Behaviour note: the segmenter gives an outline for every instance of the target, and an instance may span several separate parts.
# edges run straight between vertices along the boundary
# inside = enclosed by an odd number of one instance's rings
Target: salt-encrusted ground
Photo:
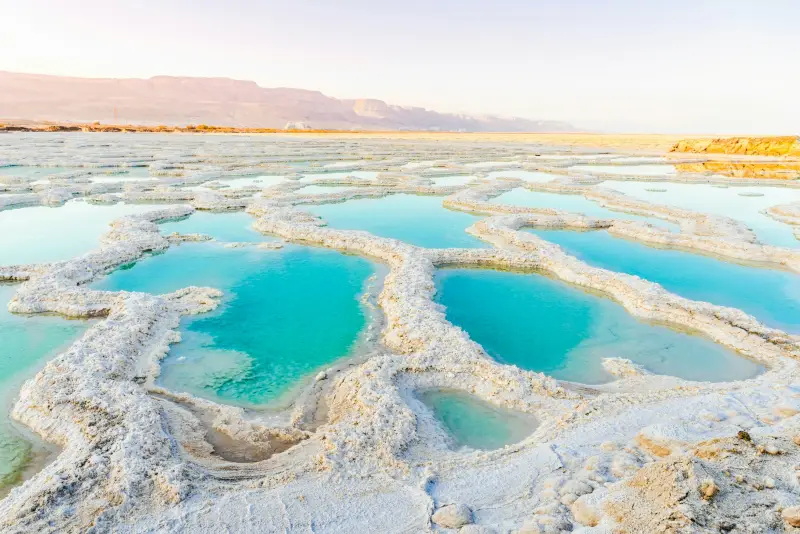
[[[677,246],[736,260],[765,261],[800,270],[796,251],[758,244],[752,232],[737,221],[653,205],[602,188],[595,179],[569,174],[568,163],[592,161],[592,156],[566,157],[547,167],[529,154],[553,149],[506,145],[332,141],[274,142],[238,137],[209,141],[111,137],[107,148],[80,137],[36,136],[0,143],[0,159],[32,163],[86,163],[90,173],[102,162],[113,168],[136,161],[146,164],[158,182],[80,183],[81,173],[33,186],[27,178],[0,179],[12,196],[0,197],[0,206],[56,204],[77,196],[95,202],[139,201],[181,204],[117,220],[94,252],[62,263],[0,268],[0,279],[24,281],[9,307],[10,311],[104,318],[24,386],[11,415],[63,449],[57,459],[0,502],[0,526],[4,532],[416,532],[456,530],[463,532],[778,532],[800,526],[800,387],[797,381],[800,338],[766,327],[744,312],[678,297],[650,281],[589,266],[520,228],[526,226],[609,228],[610,233],[649,244]],[[382,328],[381,340],[361,364],[322,372],[285,417],[270,417],[155,387],[160,358],[178,338],[179,316],[213,310],[221,294],[213,288],[187,288],[168,295],[94,291],[85,286],[94,278],[143,255],[203,236],[160,236],[156,221],[188,214],[195,209],[247,210],[257,230],[294,242],[315,244],[370,257],[389,266],[374,323]],[[542,375],[498,364],[447,319],[433,299],[435,268],[446,264],[536,270],[616,299],[634,316],[695,330],[765,365],[768,371],[751,380],[729,383],[699,383],[646,373],[627,360],[610,357],[605,367],[620,379],[600,387],[561,383]],[[440,194],[446,207],[485,215],[468,231],[493,246],[486,249],[425,249],[362,232],[334,230],[302,210],[303,205],[396,193]],[[456,452],[412,391],[428,387],[462,389],[493,403],[534,414],[540,425],[521,443],[491,452]],[[492,197],[520,185],[536,190],[580,194],[617,210],[662,218],[680,224],[679,235],[635,221],[589,219],[577,214],[493,204]],[[294,194],[306,184],[287,161],[355,161],[346,171],[377,171],[376,178],[321,177],[314,183],[351,184],[352,190],[319,195]],[[554,182],[541,184],[487,176],[491,170],[555,170]],[[286,176],[288,180],[272,187],[224,188],[226,179],[261,174]],[[430,178],[460,173],[476,176],[467,186],[436,187]],[[231,450],[248,450],[264,460],[249,463],[225,460]],[[775,218],[795,216],[793,207],[772,208]],[[223,184],[201,192],[184,188],[214,181]],[[342,171],[342,165],[314,170]]]

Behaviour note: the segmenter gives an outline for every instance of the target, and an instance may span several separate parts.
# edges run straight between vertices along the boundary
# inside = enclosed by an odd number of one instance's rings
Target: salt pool
[[[204,211],[195,211],[190,216],[161,223],[159,226],[162,234],[169,234],[175,232],[183,234],[189,234],[196,233],[208,235],[219,241],[232,242],[275,241],[276,239],[264,235],[251,228],[256,219],[244,212],[215,213]]]
[[[48,315],[16,315],[8,312],[7,305],[19,286],[0,283],[0,360],[0,399],[3,409],[0,419],[0,499],[4,496],[10,488],[41,465],[53,452],[54,448],[35,437],[29,430],[10,420],[8,414],[23,382],[33,376],[44,363],[64,349],[87,329],[90,323],[86,321],[68,320]]]
[[[536,426],[536,420],[527,414],[497,407],[467,393],[454,390],[430,389],[418,392],[417,396],[429,410],[452,438],[457,446],[485,450],[493,450],[521,441],[533,432]]]
[[[378,236],[398,239],[417,246],[436,248],[458,247],[463,248],[475,248],[486,247],[486,244],[466,233],[465,229],[473,224],[478,219],[474,216],[466,213],[449,210],[443,207],[441,197],[397,194],[373,199],[356,199],[341,203],[306,206],[301,208],[321,216],[331,228],[365,230]]]
[[[276,402],[319,369],[350,353],[365,325],[365,311],[359,300],[375,267],[367,260],[324,249],[289,245],[279,251],[263,250],[254,247],[230,249],[215,243],[186,243],[110,274],[93,285],[98,289],[140,291],[161,294],[191,285],[215,287],[226,293],[223,305],[213,313],[184,319],[180,329],[183,341],[173,346],[163,363],[159,383],[166,387],[223,402],[246,406],[262,405]]]
[[[795,333],[800,332],[800,275],[785,271],[741,265],[683,251],[649,247],[635,242],[615,237],[604,231],[530,230],[535,234],[562,247],[569,253],[594,266],[635,275],[660,284],[667,290],[687,298],[738,308],[757,317],[767,325]]]
[[[692,380],[722,381],[749,378],[761,372],[761,366],[704,338],[636,320],[617,303],[539,274],[470,269],[442,269],[436,275],[437,301],[445,306],[448,320],[462,328],[494,358],[501,362],[548,374],[560,379],[588,383],[602,383],[613,378],[602,368],[601,359],[608,357],[627,358],[658,374],[666,374]]]
[[[156,210],[153,206],[132,204],[97,205],[84,202],[80,200],[72,200],[59,207],[36,206],[0,211],[0,265],[40,263],[66,260],[94,249],[99,245],[99,237],[109,230],[109,223],[122,216]]]
[[[597,218],[613,218],[627,220],[635,220],[645,222],[674,231],[678,231],[678,225],[655,217],[646,217],[613,210],[601,206],[596,202],[588,199],[581,195],[571,195],[533,191],[522,188],[517,188],[496,197],[491,202],[509,205],[539,208],[547,208],[576,213],[581,213],[587,216]]]
[[[719,188],[709,184],[689,184],[665,182],[656,184],[643,182],[625,181],[604,181],[601,185],[621,192],[636,198],[657,204],[668,205],[704,213],[726,216],[742,222],[749,226],[763,243],[779,246],[797,248],[800,244],[794,235],[791,227],[759,212],[774,205],[800,201],[800,190],[776,187],[754,186]],[[647,191],[655,188],[666,191]],[[761,196],[742,196],[742,192],[746,195],[753,194]]]

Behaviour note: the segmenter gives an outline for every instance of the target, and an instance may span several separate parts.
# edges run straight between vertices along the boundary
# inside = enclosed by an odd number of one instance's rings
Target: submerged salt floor
[[[398,239],[417,246],[432,248],[475,248],[486,247],[486,244],[464,231],[478,219],[474,216],[466,213],[449,210],[442,206],[442,197],[399,194],[379,198],[358,199],[340,203],[301,207],[323,218],[332,229],[364,230],[378,236]]]
[[[8,412],[23,382],[33,376],[38,368],[83,333],[89,325],[87,321],[68,320],[58,317],[42,315],[16,315],[8,312],[7,305],[17,290],[19,285],[0,284],[0,404],[3,410],[0,419],[0,499],[10,487],[19,482],[27,468],[34,467],[51,454],[53,447],[42,442],[8,418]]]
[[[740,309],[754,316],[769,326],[792,332],[800,332],[800,275],[786,271],[735,264],[714,258],[677,250],[655,248],[613,236],[606,231],[530,230],[536,235],[561,246],[567,252],[594,266],[635,275],[660,284],[667,290],[690,299],[704,301]]]
[[[443,269],[436,274],[437,301],[445,306],[448,320],[462,328],[493,357],[499,361],[526,369],[545,373],[561,379],[585,383],[601,383],[613,379],[601,366],[602,358],[616,357],[630,359],[652,372],[693,380],[722,381],[750,378],[762,371],[760,366],[704,338],[635,320],[617,303],[539,274],[467,269]]]
[[[533,191],[522,188],[517,188],[500,195],[492,200],[495,203],[525,207],[540,208],[547,208],[576,213],[581,213],[587,216],[597,218],[611,218],[640,221],[675,231],[678,229],[678,225],[655,217],[646,217],[608,209],[593,201],[586,198],[582,195],[575,194],[571,195]]]
[[[131,204],[99,205],[90,204],[79,200],[72,200],[59,207],[34,206],[0,211],[0,265],[6,265],[51,262],[66,260],[87,252],[97,247],[99,237],[109,230],[109,224],[114,220],[125,215],[154,210],[153,206]]]
[[[663,182],[657,184],[629,181],[603,181],[600,186],[617,190],[633,197],[657,204],[674,206],[699,212],[726,216],[742,222],[749,226],[763,243],[777,246],[797,248],[800,244],[794,236],[792,227],[761,213],[765,209],[775,205],[800,201],[800,190],[776,187],[759,186],[745,187],[720,187],[709,184],[691,184]],[[653,191],[658,188],[665,191]]]
[[[418,392],[417,397],[433,414],[436,419],[451,437],[457,447],[466,447],[474,449],[489,450],[497,449],[521,441],[531,434],[536,426],[536,422],[532,416],[494,406],[470,394],[454,390],[431,389]]]
[[[173,346],[163,363],[159,382],[166,387],[223,402],[246,406],[261,405],[276,401],[319,369],[350,353],[365,325],[366,313],[359,299],[374,268],[367,260],[324,249],[289,245],[278,251],[250,247],[231,249],[216,243],[185,243],[111,274],[95,284],[98,289],[140,291],[161,294],[191,285],[215,287],[225,293],[224,305],[211,314],[184,319],[180,329],[183,341]]]

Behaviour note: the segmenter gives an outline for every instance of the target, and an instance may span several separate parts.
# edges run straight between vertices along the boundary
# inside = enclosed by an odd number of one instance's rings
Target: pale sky
[[[421,106],[445,112],[487,113],[567,121],[582,127],[601,130],[694,133],[800,134],[800,0],[407,0],[392,2],[381,0],[212,0],[0,0],[0,70],[91,77],[148,77],[156,75],[215,76],[252,80],[263,86],[314,89],[338,98],[378,98],[393,104]]]

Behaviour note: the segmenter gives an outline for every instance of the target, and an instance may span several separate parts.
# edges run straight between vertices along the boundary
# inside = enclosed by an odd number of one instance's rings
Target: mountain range
[[[541,121],[510,117],[440,113],[422,108],[391,105],[376,99],[339,99],[327,96],[318,91],[292,88],[264,88],[251,81],[216,78],[158,76],[145,79],[79,78],[0,71],[0,118],[85,123],[98,121],[111,124],[168,125],[202,124],[260,128],[282,128],[286,127],[332,129],[486,131],[519,132],[560,132],[577,130],[569,124],[556,121]]]

